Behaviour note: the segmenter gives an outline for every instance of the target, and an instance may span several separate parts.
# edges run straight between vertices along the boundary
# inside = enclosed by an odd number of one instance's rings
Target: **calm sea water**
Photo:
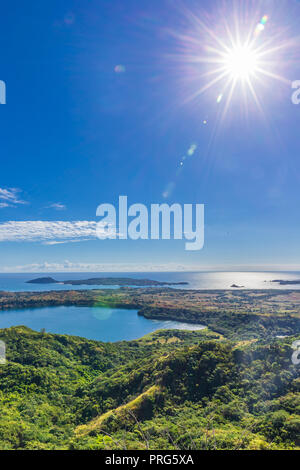
[[[230,289],[233,284],[242,286],[246,289],[287,289],[289,286],[282,286],[269,282],[275,279],[293,280],[300,279],[300,272],[188,272],[130,273],[49,273],[43,274],[39,273],[35,274],[0,274],[0,290],[13,291],[35,291],[58,290],[83,289],[93,289],[102,287],[100,286],[75,286],[55,284],[43,285],[27,284],[26,281],[39,277],[48,276],[55,278],[59,281],[71,279],[87,279],[93,277],[119,277],[146,278],[160,281],[175,282],[184,281],[190,283],[186,286],[178,286],[178,288],[193,289]],[[295,289],[300,289],[300,285],[291,286],[289,287]],[[119,288],[116,286],[111,286],[111,288]],[[103,286],[104,289],[110,286]]]
[[[0,312],[0,329],[20,325],[24,325],[33,329],[39,331],[43,328],[48,332],[52,333],[73,335],[106,342],[112,342],[124,340],[131,340],[139,338],[148,333],[153,332],[159,329],[179,329],[196,331],[205,328],[203,325],[195,325],[172,321],[166,321],[150,320],[138,315],[136,310],[102,308],[94,307],[75,307],[55,307],[7,311],[5,312]]]

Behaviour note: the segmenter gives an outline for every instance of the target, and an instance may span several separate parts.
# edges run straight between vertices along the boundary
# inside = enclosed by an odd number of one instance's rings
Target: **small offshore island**
[[[84,285],[117,286],[144,286],[142,287],[151,286],[165,286],[184,285],[188,285],[188,282],[164,282],[147,279],[138,279],[118,277],[109,277],[91,278],[84,280],[74,280],[58,281],[50,277],[42,277],[27,281],[27,283],[32,284],[54,284],[77,285]]]
[[[300,279],[298,280],[273,280],[270,282],[274,283],[278,283],[280,285],[300,285]]]

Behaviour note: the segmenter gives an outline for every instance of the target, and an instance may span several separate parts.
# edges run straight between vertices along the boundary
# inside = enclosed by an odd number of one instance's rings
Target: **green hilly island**
[[[85,285],[120,286],[166,286],[183,285],[187,285],[189,282],[164,282],[148,279],[138,279],[119,277],[102,277],[92,278],[81,280],[70,280],[58,281],[51,277],[40,277],[42,278],[37,278],[27,281],[27,283],[32,284],[54,284],[77,285]]]

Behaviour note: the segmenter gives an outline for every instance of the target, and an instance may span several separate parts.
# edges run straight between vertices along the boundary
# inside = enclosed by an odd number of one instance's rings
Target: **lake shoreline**
[[[170,289],[171,288],[143,288],[137,289],[124,287],[118,289],[59,291],[27,292],[0,292],[0,311],[56,307],[100,307],[114,309],[136,310],[138,315],[148,319],[160,321],[174,321],[205,326],[229,338],[255,338],[280,335],[289,335],[300,332],[300,292],[296,290],[235,290],[211,290],[207,291]]]

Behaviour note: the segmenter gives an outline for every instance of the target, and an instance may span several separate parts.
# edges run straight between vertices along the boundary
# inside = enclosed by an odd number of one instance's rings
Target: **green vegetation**
[[[159,331],[134,342],[104,343],[76,337],[34,332],[24,326],[0,330],[0,340],[5,342],[7,349],[7,364],[0,366],[0,449],[251,449],[295,449],[300,447],[300,426],[299,367],[292,364],[292,343],[298,337],[231,340],[208,329],[195,332],[175,331]]]

